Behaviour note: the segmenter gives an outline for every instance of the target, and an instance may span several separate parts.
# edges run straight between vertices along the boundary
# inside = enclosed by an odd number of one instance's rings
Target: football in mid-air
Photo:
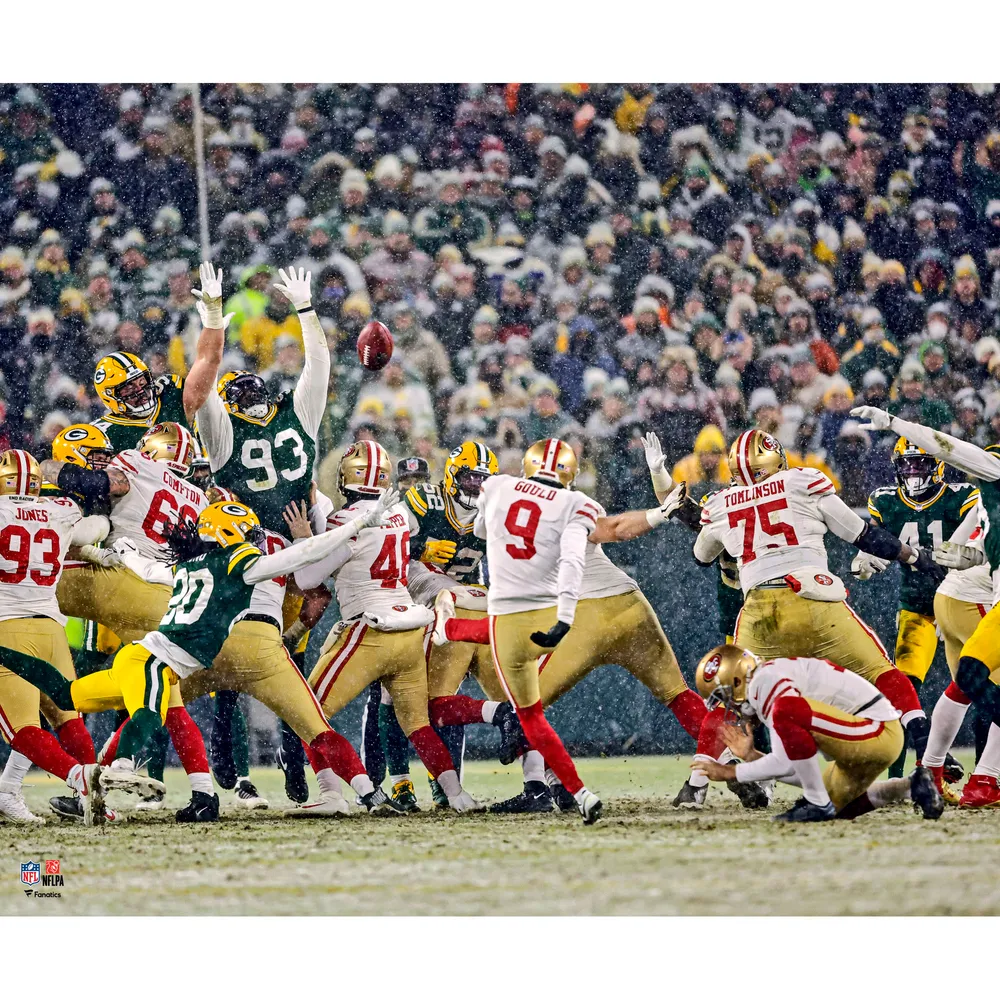
[[[393,340],[390,331],[383,323],[376,321],[371,321],[363,328],[358,337],[357,348],[359,360],[364,367],[373,371],[381,370],[389,361],[393,352]]]

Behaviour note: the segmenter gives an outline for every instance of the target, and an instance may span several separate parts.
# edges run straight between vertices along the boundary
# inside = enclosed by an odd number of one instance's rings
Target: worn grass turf
[[[907,808],[885,810],[856,821],[791,827],[770,822],[768,813],[747,813],[723,787],[714,785],[704,812],[673,811],[668,802],[688,771],[685,758],[635,757],[580,761],[581,775],[606,801],[605,820],[589,829],[574,815],[494,817],[427,812],[406,818],[285,819],[281,772],[261,769],[253,776],[272,803],[268,812],[237,813],[224,791],[224,820],[214,825],[178,826],[170,813],[149,814],[97,831],[53,819],[41,828],[0,824],[0,914],[808,914],[994,914],[1000,912],[1000,882],[989,875],[1000,868],[1000,809],[968,813],[949,809],[937,823],[923,822]],[[59,899],[26,897],[19,880],[21,861],[59,859],[65,883]],[[473,762],[467,767],[466,786],[480,798],[496,800],[518,790],[517,770]],[[47,814],[47,797],[60,793],[60,782],[33,774],[25,798],[36,813]],[[188,798],[184,774],[173,770],[166,775],[172,809]],[[416,784],[422,804],[427,805],[427,785],[421,775]],[[795,790],[785,787],[778,804],[791,802]]]

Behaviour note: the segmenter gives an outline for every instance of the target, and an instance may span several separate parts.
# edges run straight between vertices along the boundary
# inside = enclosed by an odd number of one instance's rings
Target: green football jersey
[[[174,581],[172,595],[167,610],[157,630],[209,669],[224,644],[236,618],[249,608],[255,584],[244,583],[243,573],[252,566],[263,553],[258,547],[246,542],[218,548],[173,566]]]
[[[930,551],[948,540],[966,515],[980,499],[980,490],[969,483],[942,484],[935,494],[926,502],[916,503],[902,493],[901,488],[888,486],[876,489],[869,497],[868,509],[874,521],[895,535],[904,543]],[[936,588],[928,576],[903,567],[900,590],[900,608],[933,618],[933,601]]]
[[[411,488],[403,498],[419,524],[419,533],[411,537],[410,546],[411,558],[418,561],[428,540],[452,541],[456,543],[456,553],[448,563],[438,567],[457,582],[467,584],[482,584],[482,572],[481,563],[486,551],[486,541],[473,535],[473,520],[466,525],[461,524],[454,501],[444,490],[442,485],[420,484]]]
[[[308,503],[316,454],[316,442],[305,430],[294,410],[293,395],[287,394],[280,397],[267,416],[260,420],[232,413],[233,446],[228,462],[214,473],[215,482],[220,486],[234,491],[240,499],[255,511],[263,527],[283,535],[287,533],[287,526],[281,516],[285,507],[292,501]]]
[[[160,376],[156,381],[159,390],[156,408],[151,416],[146,421],[138,420],[131,420],[109,414],[92,422],[108,436],[113,450],[116,454],[122,451],[135,448],[142,437],[152,426],[164,422],[174,422],[191,429],[187,421],[183,404],[183,380],[176,375]]]
[[[744,597],[739,578],[737,561],[729,556],[724,550],[718,560],[717,598],[720,628],[725,636],[735,636],[736,621],[743,606]]]

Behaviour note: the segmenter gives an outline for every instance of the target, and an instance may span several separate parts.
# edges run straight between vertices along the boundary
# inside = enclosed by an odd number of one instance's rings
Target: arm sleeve
[[[82,518],[73,526],[72,545],[92,545],[104,540],[110,532],[110,522],[108,518],[102,515],[93,515]]]
[[[324,559],[339,546],[344,546],[359,530],[356,522],[352,520],[323,534],[305,539],[278,552],[260,557],[243,573],[245,582],[253,584],[301,570]],[[302,590],[309,589],[318,584],[303,584],[296,574],[296,581]]]
[[[696,538],[693,549],[694,558],[700,563],[707,565],[713,562],[724,550],[723,544],[708,527],[703,527]]]
[[[483,497],[481,493],[477,501],[477,512],[473,529],[473,534],[480,539],[487,539],[485,507],[483,503]]]
[[[893,431],[932,455],[968,474],[987,481],[994,481],[1000,479],[1000,456],[989,453],[971,443],[962,441],[948,434],[893,416],[890,427]]]
[[[173,586],[173,573],[169,566],[155,560],[141,556],[137,551],[132,550],[120,554],[121,564],[147,583]]]
[[[866,522],[857,514],[834,492],[820,497],[818,505],[822,518],[828,529],[842,539],[849,542],[854,543],[866,528]]]
[[[772,751],[765,756],[752,761],[736,764],[736,780],[741,782],[766,780],[774,778],[784,778],[788,775],[794,773],[794,769],[783,748],[780,739],[776,739],[776,734],[770,731]]]
[[[293,404],[296,415],[309,435],[316,441],[326,404],[330,369],[330,353],[327,347],[324,333],[316,312],[312,310],[300,315],[304,347],[304,366],[293,393]]]
[[[326,530],[327,520],[334,510],[334,502],[317,488],[316,493],[316,502],[309,512],[309,516],[312,527],[313,533],[317,535],[322,533]]]
[[[572,626],[582,583],[589,529],[583,521],[574,519],[567,526],[561,537],[557,588],[558,594],[557,600],[558,620]]]
[[[210,461],[210,468],[213,473],[222,468],[231,458],[233,446],[233,432],[231,418],[217,392],[212,391],[197,415],[198,433]]]
[[[967,513],[948,540],[949,541],[956,544],[967,544],[980,522],[983,512],[978,501]]]

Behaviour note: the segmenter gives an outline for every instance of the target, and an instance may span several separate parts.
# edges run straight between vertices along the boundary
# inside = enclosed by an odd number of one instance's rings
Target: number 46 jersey
[[[744,594],[765,581],[808,570],[829,574],[826,549],[823,538],[828,528],[820,506],[823,498],[836,496],[835,484],[824,474],[812,468],[790,468],[776,473],[753,487],[739,485],[722,490],[708,498],[702,509],[702,533],[717,540],[738,563],[740,580]],[[864,523],[856,514],[858,533],[863,529]]]

